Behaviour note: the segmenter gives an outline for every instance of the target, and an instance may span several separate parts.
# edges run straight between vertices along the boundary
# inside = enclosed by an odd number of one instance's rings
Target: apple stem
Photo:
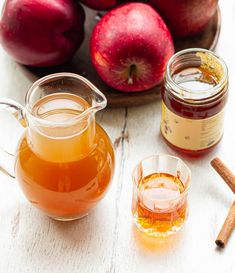
[[[133,77],[136,73],[136,65],[134,64],[133,63],[130,67],[129,71],[128,80],[128,84],[132,85],[133,83]]]

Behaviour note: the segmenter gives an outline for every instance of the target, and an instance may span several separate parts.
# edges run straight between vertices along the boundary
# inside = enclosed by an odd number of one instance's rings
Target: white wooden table
[[[190,212],[188,220],[184,228],[174,237],[170,239],[155,240],[142,235],[133,227],[130,207],[132,190],[131,172],[135,164],[142,158],[152,154],[163,153],[178,155],[163,142],[159,132],[161,110],[160,101],[140,107],[122,109],[108,109],[99,114],[98,119],[110,135],[112,141],[116,143],[116,151],[117,167],[111,188],[105,198],[89,216],[78,221],[64,223],[51,220],[29,204],[21,192],[17,182],[0,173],[0,273],[72,273],[76,272],[87,273],[144,273],[197,272],[230,273],[235,272],[234,254],[235,250],[235,231],[224,251],[216,249],[214,241],[226,216],[228,210],[235,197],[225,184],[210,166],[209,162],[213,157],[220,156],[235,173],[235,76],[235,40],[234,36],[235,18],[235,0],[227,0],[220,3],[222,14],[222,31],[216,52],[223,57],[228,65],[230,73],[230,95],[226,113],[225,130],[224,138],[218,148],[204,158],[195,159],[183,158],[192,170],[192,182],[189,196],[190,204]],[[12,98],[24,104],[24,96],[28,88],[35,79],[12,60],[0,48],[0,96]],[[4,118],[0,116],[0,136],[3,136],[5,125]]]

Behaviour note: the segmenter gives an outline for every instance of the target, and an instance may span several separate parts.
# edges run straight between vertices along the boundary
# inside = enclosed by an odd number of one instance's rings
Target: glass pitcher
[[[114,152],[112,144],[106,133],[95,121],[95,113],[106,106],[107,102],[105,97],[96,87],[83,77],[70,73],[57,73],[45,77],[35,82],[29,90],[26,96],[26,104],[25,109],[17,103],[10,100],[0,100],[0,107],[10,111],[26,129],[18,144],[15,159],[14,173],[12,174],[8,167],[4,168],[4,162],[1,162],[1,169],[9,175],[16,177],[27,199],[35,206],[52,218],[65,221],[77,219],[87,214],[105,194],[113,175],[114,169]]]

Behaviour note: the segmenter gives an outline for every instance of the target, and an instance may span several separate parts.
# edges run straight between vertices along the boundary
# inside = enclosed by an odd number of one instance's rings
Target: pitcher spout
[[[58,73],[44,77],[33,84],[26,97],[26,113],[29,126],[28,133],[28,138],[31,142],[31,146],[35,153],[41,157],[46,157],[53,162],[57,162],[77,160],[90,152],[94,146],[96,131],[95,113],[103,108],[107,105],[107,101],[104,95],[89,81],[83,77],[72,73]]]
[[[32,115],[36,118],[41,118],[32,110],[35,108],[35,104],[43,97],[53,94],[56,92],[57,94],[68,93],[81,98],[86,102],[86,107],[81,106],[81,110],[80,112],[81,118],[86,115],[90,113],[95,113],[100,110],[105,108],[107,104],[107,100],[103,93],[94,85],[90,81],[83,77],[79,75],[73,73],[69,73],[57,73],[49,75],[40,79],[34,83],[27,94],[26,99],[26,109],[30,115]],[[71,123],[74,120],[70,118]],[[59,120],[56,122],[60,123],[61,121]],[[78,118],[79,114],[75,116]],[[56,123],[55,119],[53,122]]]
[[[89,110],[95,113],[100,110],[104,109],[107,105],[107,100],[103,93],[94,85],[88,80],[85,78],[81,76],[78,77],[83,81],[86,86],[90,91],[87,90],[83,92],[85,93],[88,92],[91,94],[86,97],[86,100],[91,102],[91,107]]]

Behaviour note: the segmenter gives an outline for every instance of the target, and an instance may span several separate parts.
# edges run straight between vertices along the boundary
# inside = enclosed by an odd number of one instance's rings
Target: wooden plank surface
[[[156,240],[143,236],[133,227],[130,210],[132,189],[131,174],[133,168],[140,159],[155,153],[165,153],[178,155],[163,142],[159,134],[160,118],[160,100],[151,104],[138,107],[114,109],[107,109],[98,114],[98,120],[107,131],[115,145],[117,164],[114,180],[106,197],[89,216],[81,220],[68,223],[62,223],[54,221],[43,215],[26,201],[18,186],[17,182],[0,173],[0,272],[7,273],[112,273],[152,273],[195,272],[231,273],[235,272],[234,256],[235,246],[235,231],[224,251],[216,249],[214,242],[229,208],[235,197],[208,163],[213,157],[218,156],[235,172],[235,128],[234,122],[235,110],[234,106],[235,96],[235,79],[233,75],[235,68],[234,36],[233,31],[235,23],[235,1],[229,0],[220,2],[222,14],[222,29],[217,52],[227,62],[230,73],[230,95],[227,107],[224,138],[218,148],[205,157],[198,159],[183,158],[192,170],[192,183],[189,196],[190,206],[189,218],[183,230],[174,237],[166,240]],[[0,96],[11,98],[23,103],[25,94],[34,79],[30,76],[16,64],[0,48]],[[6,130],[6,116],[0,114],[0,137],[1,143],[8,140],[12,145],[15,136],[9,133],[8,137],[1,140]]]

